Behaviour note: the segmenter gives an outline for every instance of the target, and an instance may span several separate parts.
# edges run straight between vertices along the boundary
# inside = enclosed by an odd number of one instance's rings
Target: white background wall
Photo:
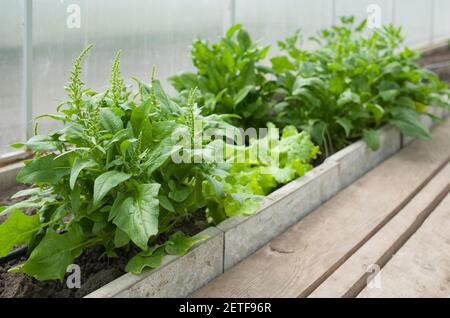
[[[59,101],[65,98],[64,85],[74,59],[86,45],[92,42],[95,46],[85,65],[85,79],[89,86],[101,90],[108,84],[110,66],[116,51],[122,49],[122,69],[125,77],[137,76],[142,79],[149,79],[152,64],[156,66],[158,78],[164,79],[173,74],[192,67],[189,57],[189,46],[196,37],[214,39],[223,34],[233,22],[243,23],[255,39],[260,39],[262,44],[273,44],[272,53],[276,53],[276,41],[291,35],[300,28],[304,37],[304,46],[308,48],[312,45],[307,39],[322,28],[329,27],[343,15],[354,15],[359,19],[366,19],[368,5],[375,4],[380,5],[382,22],[403,26],[408,45],[415,46],[425,45],[450,38],[450,0],[33,0],[33,47],[34,55],[32,71],[33,88],[32,97],[33,115],[54,111]],[[25,123],[22,98],[22,52],[23,44],[22,29],[24,0],[0,0],[0,154],[7,152],[9,143],[25,140]],[[77,29],[67,29],[66,21],[68,16],[67,9],[70,4],[77,4],[81,10],[81,27]],[[56,128],[44,122],[44,130]]]

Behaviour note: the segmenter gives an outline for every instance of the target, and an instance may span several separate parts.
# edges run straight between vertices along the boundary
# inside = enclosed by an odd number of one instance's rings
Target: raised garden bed
[[[88,263],[81,269],[87,273],[82,277],[84,288],[79,290],[69,290],[62,284],[33,282],[34,288],[20,287],[18,296],[48,296],[44,291],[48,289],[54,290],[52,295],[56,297],[79,297],[93,290],[87,297],[183,297],[187,296],[255,251],[270,240],[278,235],[351,183],[402,148],[402,138],[397,129],[387,126],[380,131],[382,141],[380,149],[374,153],[363,141],[357,142],[336,153],[304,176],[292,182],[269,195],[258,212],[249,217],[233,217],[223,222],[216,227],[210,227],[199,234],[209,235],[209,239],[194,246],[186,255],[179,257],[168,256],[159,268],[145,272],[141,275],[123,274],[124,258],[120,258],[110,262],[97,260],[98,250],[90,250],[79,261]],[[19,275],[18,283],[23,285],[30,284],[33,280],[23,275]],[[104,282],[108,284],[95,290],[94,286],[101,286]],[[88,261],[95,259],[95,266]],[[118,278],[108,283],[108,280]]]
[[[187,296],[215,277],[247,257],[268,241],[275,237],[390,156],[397,152],[413,139],[402,137],[399,130],[389,125],[375,132],[374,127],[380,127],[380,121],[376,124],[368,125],[356,135],[351,135],[347,132],[352,130],[352,122],[339,118],[341,128],[336,128],[341,136],[338,144],[334,144],[331,139],[318,141],[327,153],[333,153],[333,149],[338,149],[362,136],[367,141],[358,141],[336,153],[302,177],[289,183],[267,196],[257,212],[248,217],[238,216],[230,218],[217,225],[203,230],[205,222],[188,230],[182,227],[183,232],[190,235],[200,231],[201,236],[205,235],[207,239],[194,245],[184,256],[166,256],[160,266],[153,270],[146,271],[139,275],[127,274],[123,275],[124,261],[135,254],[132,246],[112,261],[101,260],[97,261],[100,251],[95,248],[87,248],[81,257],[82,274],[84,287],[79,290],[69,290],[60,283],[40,283],[23,276],[18,276],[17,281],[11,279],[4,266],[0,271],[2,283],[19,285],[13,296],[45,296],[90,297],[182,297]],[[23,166],[22,162],[12,165],[0,168],[1,189],[14,187],[16,174]],[[340,97],[340,103],[362,105],[349,90]],[[416,136],[430,137],[420,123],[419,117],[415,115],[412,126],[416,129],[420,125]],[[118,54],[113,66],[113,84],[120,83],[120,76]],[[196,90],[190,90],[190,100],[187,104],[192,117],[194,113],[193,95]],[[397,126],[402,129],[411,124],[411,120],[407,121],[406,116],[391,123],[397,125],[399,120],[403,125]],[[137,144],[136,149],[141,149],[142,133],[127,142]],[[124,175],[123,168],[121,173],[118,169],[109,172],[107,167],[101,176],[95,176],[95,182],[104,175],[111,173]],[[168,110],[172,105],[168,98],[158,93],[159,101],[163,100]],[[158,105],[153,99],[155,95],[153,82],[149,99],[156,110]],[[122,193],[112,195],[114,204],[103,206],[112,210]],[[442,117],[448,113],[433,107],[434,116]],[[392,99],[392,90],[383,91],[383,99]],[[46,156],[47,164],[52,165],[54,153]],[[125,144],[125,148],[119,147],[125,159],[129,144]],[[314,84],[314,82],[303,83],[299,77],[300,94],[302,85]],[[151,242],[158,248],[163,248],[163,254],[166,247],[157,245],[161,241]],[[79,66],[79,62],[90,47],[82,53],[77,61]],[[141,249],[149,248],[148,241],[143,243]],[[426,125],[430,127],[433,123],[424,119]],[[420,108],[429,103],[423,99]],[[45,289],[52,289],[52,294],[46,294]],[[125,161],[114,162],[118,165],[124,165]],[[60,146],[61,140],[51,140]],[[119,116],[118,120],[124,119],[127,125],[128,119]],[[94,186],[94,207],[96,207],[95,190]],[[53,230],[54,235],[64,233]],[[231,98],[235,101],[242,101],[241,98]],[[97,126],[88,126],[94,131]],[[71,197],[65,201],[73,203]],[[64,265],[60,278],[64,275]],[[122,209],[123,202],[117,205]],[[364,107],[376,106],[364,104]],[[380,109],[371,109],[376,113]],[[110,127],[111,131],[115,132],[114,127]],[[168,240],[164,235],[161,240]],[[116,93],[120,87],[116,85]],[[141,93],[146,94],[145,88]],[[394,111],[397,104],[393,104]],[[136,123],[140,119],[135,117]],[[117,116],[107,112],[111,116]]]
[[[140,275],[122,272],[129,255],[124,255],[111,261],[97,259],[101,254],[99,249],[91,249],[85,252],[79,261],[82,265],[82,288],[70,290],[60,282],[39,282],[22,274],[7,274],[4,269],[0,271],[0,280],[10,289],[15,288],[16,295],[8,294],[5,287],[4,297],[81,297],[87,295],[86,297],[185,297],[248,256],[259,248],[294,224],[334,195],[386,159],[400,150],[408,141],[403,140],[398,130],[388,125],[380,130],[381,146],[375,153],[361,140],[347,147],[328,158],[324,162],[302,177],[273,192],[265,199],[262,207],[253,215],[249,217],[238,216],[228,219],[215,227],[210,227],[199,234],[209,236],[209,239],[194,246],[186,255],[178,257],[167,256],[160,267],[154,270],[147,271]],[[22,163],[1,168],[0,180],[9,180],[6,187],[2,187],[5,198],[16,191],[19,186],[13,181]]]

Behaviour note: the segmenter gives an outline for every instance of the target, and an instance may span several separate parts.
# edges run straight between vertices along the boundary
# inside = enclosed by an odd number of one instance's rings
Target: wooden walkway
[[[192,297],[424,297],[450,297],[450,122],[434,128],[432,141],[415,141],[334,197],[284,233],[192,295]]]

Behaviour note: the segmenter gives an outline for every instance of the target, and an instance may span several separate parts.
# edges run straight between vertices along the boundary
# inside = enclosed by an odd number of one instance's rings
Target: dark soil
[[[420,61],[420,65],[425,67],[438,74],[441,79],[442,80],[450,83],[450,45],[445,47],[438,49],[426,54],[424,54]]]
[[[117,258],[100,258],[103,252],[102,248],[98,247],[94,247],[86,250],[75,262],[81,267],[81,289],[69,289],[64,282],[54,281],[40,282],[24,274],[8,273],[8,269],[20,263],[25,261],[25,258],[8,263],[0,267],[0,298],[24,297],[25,298],[57,298],[82,297],[124,274],[123,270],[128,260],[132,256],[124,252]]]
[[[127,263],[135,254],[136,250],[124,251],[118,251],[118,258],[110,258],[102,257],[104,250],[100,247],[95,247],[85,250],[79,258],[75,262],[80,266],[81,272],[81,289],[69,289],[65,282],[53,281],[41,282],[21,273],[8,273],[8,269],[25,261],[25,257],[18,260],[12,261],[0,266],[0,298],[77,298],[82,297],[94,291],[119,277],[125,273],[124,269]],[[190,218],[173,229],[173,231],[181,230],[188,235],[194,235],[198,233],[209,226],[205,219],[204,211],[200,211]]]

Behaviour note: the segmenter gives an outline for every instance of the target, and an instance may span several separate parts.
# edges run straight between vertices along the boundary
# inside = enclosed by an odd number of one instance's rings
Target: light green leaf
[[[130,239],[128,235],[123,231],[119,228],[117,228],[115,232],[114,239],[114,246],[117,248],[123,247],[127,245],[130,241]]]
[[[104,173],[95,179],[94,186],[93,205],[95,206],[100,203],[101,200],[107,195],[109,191],[117,186],[123,182],[131,178],[131,174],[124,173],[119,171],[111,171]]]
[[[35,152],[44,151],[49,151],[54,150],[61,146],[62,142],[58,140],[54,140],[56,139],[51,136],[45,135],[37,135],[32,137],[23,145]]]
[[[39,221],[39,215],[29,216],[18,210],[14,210],[7,220],[0,225],[0,257],[6,256],[15,246],[19,245],[28,244],[31,239],[33,234],[40,229],[41,225]]]
[[[178,203],[182,202],[193,192],[193,188],[188,186],[178,186],[177,188],[169,192],[169,193],[168,197]]]
[[[272,67],[274,71],[278,73],[282,73],[288,71],[293,70],[296,68],[294,66],[286,56],[277,56],[272,58],[271,59]]]
[[[366,105],[365,103],[365,108],[372,114],[377,124],[379,124],[384,115],[385,111],[384,110],[380,105],[372,103],[367,103]]]
[[[229,28],[229,29],[226,34],[226,38],[231,39],[235,32],[241,29],[242,29],[242,25],[241,24],[237,24],[233,26]]]
[[[22,200],[24,201],[20,201],[14,204],[3,208],[0,212],[0,216],[3,215],[5,215],[15,210],[21,210],[31,208],[38,208],[42,206],[42,202],[37,202],[30,200]]]
[[[361,101],[360,96],[350,90],[345,90],[340,96],[338,100],[338,106],[343,106],[347,104],[352,103],[358,104],[362,102]]]
[[[396,98],[400,92],[400,91],[396,89],[391,89],[393,90],[388,90],[382,91],[379,93],[384,102],[394,102]]]
[[[107,108],[101,108],[100,111],[100,117],[99,121],[102,128],[107,131],[114,133],[115,133],[123,129],[123,124],[121,119],[120,116],[116,115],[111,109]]]
[[[255,86],[253,85],[248,85],[239,90],[239,91],[234,98],[234,103],[235,107],[241,102],[245,99],[250,92],[255,89]]]

